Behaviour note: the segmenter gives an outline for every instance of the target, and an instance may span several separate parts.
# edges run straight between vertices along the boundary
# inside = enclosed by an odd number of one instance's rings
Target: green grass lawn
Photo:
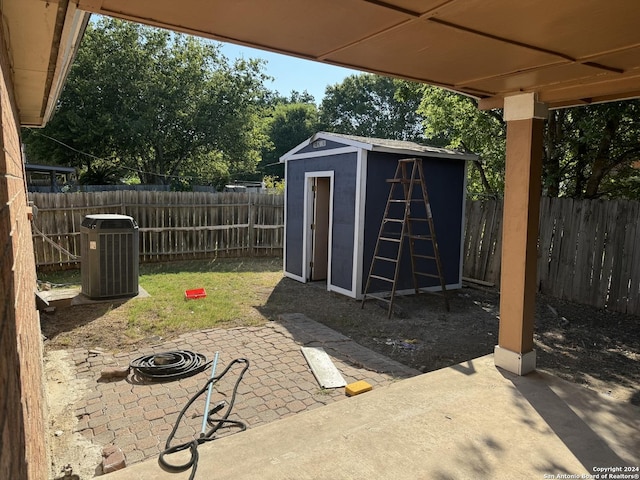
[[[241,259],[222,259],[140,265],[139,285],[150,294],[150,298],[138,298],[127,302],[117,308],[119,316],[124,316],[126,320],[126,335],[133,339],[156,335],[164,337],[187,331],[223,326],[244,326],[261,324],[266,320],[256,308],[264,304],[273,289],[282,278],[282,260],[278,258],[245,258]],[[80,285],[80,270],[39,275],[39,280],[55,284]],[[204,287],[207,297],[195,300],[185,300],[185,290]]]

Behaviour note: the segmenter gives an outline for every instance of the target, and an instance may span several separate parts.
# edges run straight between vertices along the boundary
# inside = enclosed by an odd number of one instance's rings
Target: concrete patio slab
[[[533,373],[525,377],[517,377],[495,368],[492,355],[376,388],[370,392],[266,424],[201,446],[196,479],[374,479],[474,479],[619,478],[602,469],[640,465],[640,410],[632,405],[618,403],[591,391],[543,373]],[[188,472],[173,474],[162,471],[155,458],[105,476],[105,480],[180,480],[189,478]]]

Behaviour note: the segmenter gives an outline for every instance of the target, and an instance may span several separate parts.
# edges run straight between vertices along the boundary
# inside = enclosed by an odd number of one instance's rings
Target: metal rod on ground
[[[210,382],[208,388],[206,402],[202,423],[201,436],[205,436],[208,415],[211,398],[212,391],[213,387],[213,382]],[[219,354],[216,350],[214,358],[212,365],[211,379],[213,379],[215,375]]]

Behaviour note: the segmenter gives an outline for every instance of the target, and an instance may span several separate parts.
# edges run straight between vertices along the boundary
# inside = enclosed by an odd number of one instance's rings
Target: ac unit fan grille
[[[128,232],[126,233],[103,233],[99,234],[100,287],[100,296],[108,297],[133,294],[137,289],[137,272],[132,266],[132,256],[134,252],[134,235]],[[137,264],[137,258],[134,263]]]

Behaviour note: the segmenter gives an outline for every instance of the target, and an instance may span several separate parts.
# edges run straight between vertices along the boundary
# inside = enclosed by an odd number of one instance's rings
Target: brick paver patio
[[[388,384],[398,379],[419,375],[419,371],[407,367],[357,344],[349,338],[300,314],[288,314],[263,326],[205,330],[181,335],[177,339],[131,353],[101,354],[77,348],[70,351],[77,378],[87,383],[89,392],[73,406],[78,420],[77,431],[90,441],[100,446],[113,444],[121,448],[129,464],[159,455],[179,412],[193,394],[202,388],[211,373],[210,369],[189,378],[159,383],[140,382],[130,376],[126,379],[102,380],[99,373],[106,367],[125,366],[132,360],[142,355],[186,348],[205,355],[211,360],[217,350],[220,356],[217,370],[219,374],[234,358],[246,358],[252,363],[239,388],[238,397],[230,418],[243,421],[251,428],[333,402],[345,400],[344,389],[321,389],[300,350],[300,346],[319,346],[324,348],[347,382],[365,380],[375,387]],[[175,443],[190,440],[200,433],[205,396],[192,406],[177,433]],[[224,399],[228,400],[242,364],[216,385],[211,405]]]

